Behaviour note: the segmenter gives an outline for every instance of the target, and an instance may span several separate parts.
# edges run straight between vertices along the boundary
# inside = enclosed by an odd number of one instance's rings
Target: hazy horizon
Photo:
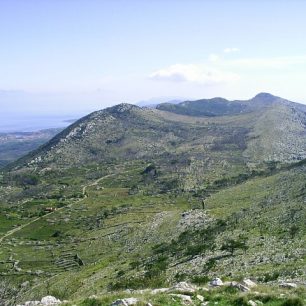
[[[14,108],[14,104],[7,104],[8,107],[3,109],[6,110],[2,114],[0,122],[0,133],[30,132],[33,132],[46,129],[66,127],[72,123],[75,120],[87,115],[92,112],[106,108],[107,106],[98,108],[84,109],[76,109],[66,110],[65,114],[55,111],[57,110],[50,108],[47,112],[45,108],[42,113],[39,108],[35,109],[32,102],[32,109],[28,109],[26,104],[22,104],[24,108]],[[135,104],[141,107],[146,106],[152,106],[160,103],[169,102],[175,102],[186,101],[191,99],[180,97],[171,96],[167,97],[157,97],[132,103],[130,104]],[[251,98],[245,100],[253,99],[253,95]],[[35,99],[31,100],[35,102]],[[296,101],[291,101],[294,102],[300,102]]]
[[[25,115],[19,114],[14,114],[1,118],[0,125],[0,133],[6,133],[29,132],[33,132],[42,130],[46,129],[57,128],[62,128],[66,127],[71,124],[73,120],[79,119],[82,115],[78,116],[64,115],[45,115],[47,114],[42,115],[38,114],[34,115],[26,114]]]

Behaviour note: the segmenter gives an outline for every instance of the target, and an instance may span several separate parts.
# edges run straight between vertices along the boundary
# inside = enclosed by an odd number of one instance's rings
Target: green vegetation
[[[188,101],[177,104],[164,103],[157,106],[158,109],[173,112],[179,114],[193,116],[208,116],[210,117],[226,115],[233,115],[249,111],[247,104],[240,101],[236,101],[232,102],[222,98],[214,98],[212,99],[206,99],[194,101]]]
[[[305,298],[305,294],[298,291],[289,294],[276,288],[261,287],[260,292],[254,293],[242,293],[230,287],[226,287],[219,289],[213,289],[208,292],[200,289],[194,293],[188,294],[192,300],[194,305],[201,305],[201,301],[197,298],[197,294],[203,296],[208,306],[216,305],[229,306],[248,306],[250,301],[256,301],[257,304],[269,306],[300,306],[304,305]],[[153,305],[164,306],[164,305],[173,306],[179,306],[186,305],[180,298],[166,294],[153,294],[149,292],[140,294],[137,291],[132,294],[118,291],[120,292],[98,296],[81,300],[75,300],[70,304],[86,306],[93,305],[109,305],[114,301],[118,299],[133,297],[136,297],[139,301],[136,305],[140,306],[145,305],[149,302]],[[294,297],[294,295],[298,295],[300,297]]]
[[[305,300],[305,259],[306,212],[305,208],[306,186],[306,162],[302,161],[304,142],[296,141],[293,148],[291,140],[300,133],[305,114],[299,113],[300,122],[296,121],[297,107],[293,115],[292,108],[273,103],[262,109],[256,108],[234,115],[195,118],[157,110],[148,110],[124,104],[92,114],[80,120],[54,138],[50,142],[6,168],[0,176],[0,275],[11,288],[17,288],[20,292],[16,297],[19,302],[38,299],[46,295],[53,295],[61,299],[69,299],[73,305],[109,305],[114,299],[127,296],[123,290],[135,290],[168,287],[182,280],[205,286],[213,277],[220,277],[225,281],[240,280],[248,276],[261,284],[258,293],[250,292],[244,294],[229,286],[202,293],[210,305],[245,305],[250,300],[259,300],[265,305],[299,305]],[[276,133],[272,141],[265,128],[277,128],[275,117],[277,113],[284,117],[287,125],[292,121],[292,127],[286,137],[289,150],[279,154],[284,136]],[[152,295],[148,292],[140,294],[136,293],[144,305],[149,299],[154,305],[182,305],[181,300],[165,294]],[[279,289],[279,283],[290,281],[298,284],[298,289]],[[279,159],[271,159],[268,143],[272,145],[274,155]]]

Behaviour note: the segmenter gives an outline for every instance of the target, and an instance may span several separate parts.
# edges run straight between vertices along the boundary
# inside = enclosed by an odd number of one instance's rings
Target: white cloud
[[[212,68],[201,65],[189,64],[176,64],[159,70],[152,73],[149,77],[150,79],[155,80],[167,81],[176,82],[185,82],[202,84],[213,85],[211,84],[225,83],[235,81],[239,79],[239,75],[229,72],[220,71]]]
[[[209,59],[210,62],[216,62],[221,58],[216,54],[210,54]]]
[[[229,53],[238,52],[241,50],[238,48],[226,48],[222,51],[224,51],[224,53]]]

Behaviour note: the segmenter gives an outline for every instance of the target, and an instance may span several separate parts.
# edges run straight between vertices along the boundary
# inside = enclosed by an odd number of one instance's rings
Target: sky
[[[248,99],[260,92],[269,92],[296,102],[306,103],[306,1],[252,0],[187,0],[124,0],[0,0],[0,118],[9,114],[82,114],[122,102],[133,103],[154,98],[158,100],[209,98],[219,96],[231,99]]]

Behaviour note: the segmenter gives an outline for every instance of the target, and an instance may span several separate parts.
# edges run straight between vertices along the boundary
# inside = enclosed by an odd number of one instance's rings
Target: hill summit
[[[209,157],[211,163],[215,165],[224,159],[229,164],[248,165],[271,161],[290,162],[306,158],[306,145],[303,138],[305,134],[306,106],[264,93],[260,93],[250,100],[242,101],[231,101],[221,98],[205,99],[194,101],[187,101],[176,104],[159,104],[156,109],[148,109],[124,103],[92,113],[76,122],[55,137],[45,145],[20,160],[11,166],[18,167],[26,165],[30,167],[47,167],[54,166],[67,167],[99,161],[108,162],[117,160],[144,159],[148,160],[163,159],[175,159],[179,161],[190,158],[198,161]]]
[[[13,305],[27,301],[42,301],[45,296],[53,295],[53,300],[69,300],[68,305],[124,305],[128,298],[138,298],[140,305],[154,301],[154,305],[183,305],[188,298],[188,303],[200,304],[199,295],[211,305],[248,305],[250,300],[261,301],[267,305],[302,305],[305,298],[306,166],[306,119],[305,106],[266,94],[260,94],[248,101],[228,101],[221,98],[188,101],[175,105],[162,104],[155,110],[128,104],[121,104],[92,113],[74,123],[41,147],[6,168],[0,175],[0,274],[4,282],[0,283],[6,298]]]

